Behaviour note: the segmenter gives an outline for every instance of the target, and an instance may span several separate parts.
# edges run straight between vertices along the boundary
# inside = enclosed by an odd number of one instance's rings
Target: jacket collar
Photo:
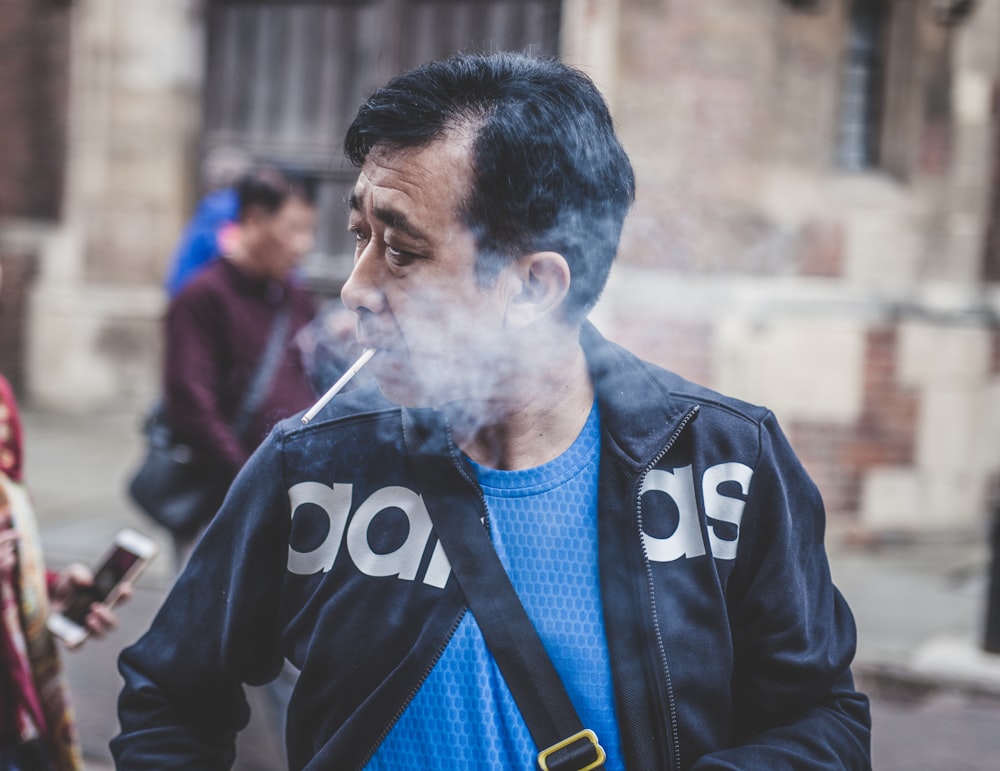
[[[605,339],[591,323],[587,321],[581,331],[581,340],[597,395],[603,432],[636,467],[643,467],[652,462],[690,410],[690,405],[679,403],[672,395],[666,384],[666,377],[655,377],[653,368],[625,349]]]

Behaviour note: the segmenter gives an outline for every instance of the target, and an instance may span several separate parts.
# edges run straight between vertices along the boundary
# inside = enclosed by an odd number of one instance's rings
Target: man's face
[[[300,197],[290,196],[276,212],[272,213],[258,207],[252,208],[241,223],[242,246],[253,270],[262,277],[283,282],[301,262],[313,247],[315,236],[316,216],[314,207]]]
[[[471,173],[468,143],[452,136],[423,148],[386,152],[375,148],[364,163],[350,199],[349,227],[357,239],[354,268],[341,293],[346,306],[358,314],[358,338],[363,346],[379,349],[370,365],[384,394],[398,403],[410,406],[441,406],[451,402],[490,398],[502,373],[505,282],[499,280],[493,288],[480,288],[475,274],[476,248],[473,234],[458,218],[459,205],[470,188]]]

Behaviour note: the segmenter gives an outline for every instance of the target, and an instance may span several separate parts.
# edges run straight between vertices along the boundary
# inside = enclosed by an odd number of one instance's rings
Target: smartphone
[[[90,634],[84,623],[93,602],[101,602],[112,605],[119,595],[123,582],[135,580],[157,553],[157,546],[153,540],[137,531],[127,528],[117,533],[110,548],[93,572],[93,584],[88,587],[77,587],[61,611],[51,613],[47,622],[48,630],[64,641],[69,648],[76,647]]]

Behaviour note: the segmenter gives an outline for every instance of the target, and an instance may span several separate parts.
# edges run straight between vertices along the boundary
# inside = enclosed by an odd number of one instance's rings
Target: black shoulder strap
[[[233,422],[233,430],[237,437],[243,439],[253,417],[267,393],[282,358],[291,317],[291,306],[285,303],[279,310],[273,322],[267,344],[245,393],[239,410]]]
[[[499,666],[539,751],[539,767],[546,771],[580,771],[603,768],[605,754],[592,730],[585,729],[493,546],[486,529],[474,510],[464,507],[443,507],[429,505],[428,509],[436,532],[441,541],[455,575],[491,651]]]

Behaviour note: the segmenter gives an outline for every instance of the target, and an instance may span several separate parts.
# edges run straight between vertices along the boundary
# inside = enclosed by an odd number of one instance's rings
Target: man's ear
[[[569,290],[571,274],[567,261],[561,254],[549,251],[531,253],[522,257],[509,267],[514,290],[508,300],[505,319],[509,327],[525,327],[544,317],[558,312]]]

